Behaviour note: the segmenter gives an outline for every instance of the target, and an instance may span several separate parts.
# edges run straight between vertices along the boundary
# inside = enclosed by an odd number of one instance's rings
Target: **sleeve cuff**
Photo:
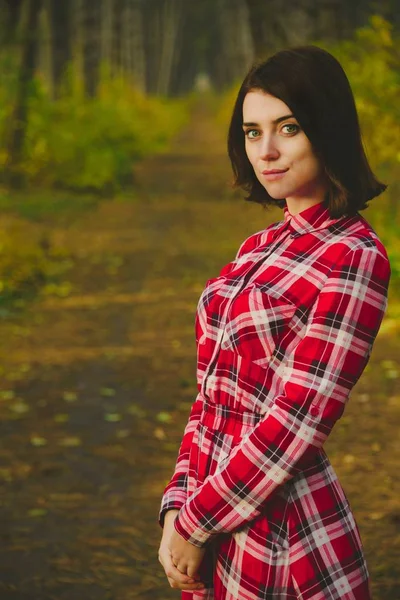
[[[187,541],[195,546],[201,548],[205,546],[212,536],[212,533],[203,529],[195,522],[191,520],[184,505],[180,510],[174,521],[175,530]]]
[[[162,529],[164,527],[164,523],[165,515],[167,511],[172,509],[179,510],[184,506],[186,499],[186,492],[181,491],[179,492],[174,492],[170,491],[165,497],[164,495],[158,517],[158,523]]]

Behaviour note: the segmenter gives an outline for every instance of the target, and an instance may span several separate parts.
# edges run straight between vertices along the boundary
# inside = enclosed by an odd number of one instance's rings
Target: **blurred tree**
[[[21,17],[22,9],[24,0],[1,0],[0,7],[0,13],[2,17],[0,21],[2,26],[1,29],[1,41],[2,45],[8,45],[16,41],[16,34]]]
[[[219,11],[220,46],[220,51],[218,55],[219,77],[221,84],[228,84],[234,80],[241,77],[245,71],[249,68],[254,56],[253,40],[250,28],[250,16],[248,6],[244,0],[218,0],[217,4]]]
[[[112,53],[113,31],[114,4],[113,0],[103,0],[101,8],[101,61],[111,64],[112,60]]]
[[[84,0],[82,8],[83,8],[83,66],[86,94],[90,97],[94,97],[96,93],[99,76],[100,50],[101,46],[100,41],[101,37],[100,35],[101,29],[100,25],[101,21],[101,7],[104,1],[100,2],[100,6],[98,0]]]
[[[182,0],[164,0],[162,10],[161,25],[161,48],[156,91],[160,94],[165,95],[169,93],[171,88],[171,81],[172,71],[175,65],[178,48],[180,25],[182,14]]]
[[[144,42],[144,30],[143,7],[141,0],[133,0],[132,7],[131,35],[132,37],[132,58],[134,82],[141,91],[145,91],[146,87],[146,60]]]
[[[21,62],[20,66],[17,93],[11,122],[9,130],[7,148],[7,162],[4,174],[7,180],[13,185],[17,187],[22,183],[19,167],[21,162],[28,117],[28,106],[29,90],[34,74],[38,44],[38,32],[39,16],[41,8],[42,0],[25,0],[27,14],[24,33],[22,43]]]
[[[180,50],[181,29],[183,17],[183,0],[150,0],[143,4],[144,32],[146,63],[146,87],[149,92],[161,94],[167,94],[173,92],[171,84],[173,70],[176,66],[178,54]]]
[[[262,58],[282,47],[316,41],[336,41],[351,37],[355,29],[366,24],[372,11],[393,22],[395,30],[400,24],[400,0],[291,0],[290,5],[284,0],[203,0],[199,3],[182,0],[73,0],[61,2],[57,0],[44,0],[40,18],[41,44],[38,64],[54,97],[67,66],[73,57],[88,97],[95,96],[98,83],[100,63],[108,63],[113,73],[133,81],[141,91],[163,95],[175,95],[188,92],[199,73],[207,74],[216,88],[221,89],[241,77],[254,58]],[[22,49],[28,5],[22,0],[0,0],[0,43],[4,46],[18,41]]]
[[[71,20],[71,6],[70,2],[59,2],[59,0],[47,0],[45,7],[49,12],[51,44],[52,74],[52,87],[56,96],[58,92],[59,85],[62,80],[65,70],[72,58],[72,43]]]

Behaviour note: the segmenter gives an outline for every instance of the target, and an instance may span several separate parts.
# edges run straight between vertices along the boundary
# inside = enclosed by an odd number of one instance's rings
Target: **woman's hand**
[[[185,573],[190,577],[195,577],[201,564],[205,553],[205,548],[200,548],[188,542],[181,536],[178,533],[174,528],[170,536],[169,547],[173,564],[175,565],[180,572]]]
[[[204,554],[204,550],[196,548],[192,545],[187,543],[176,531],[174,527],[174,520],[179,510],[168,510],[165,516],[163,533],[159,549],[158,558],[164,569],[171,587],[177,589],[191,591],[204,588],[204,584],[199,581],[199,577],[196,572],[191,576],[188,575],[186,570],[182,569],[181,564],[172,559],[171,542],[175,539],[175,535],[186,544],[199,551]],[[178,569],[175,565],[180,565]]]

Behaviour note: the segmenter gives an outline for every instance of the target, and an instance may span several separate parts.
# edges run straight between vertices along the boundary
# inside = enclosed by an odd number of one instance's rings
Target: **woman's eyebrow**
[[[271,122],[274,124],[277,124],[284,120],[285,120],[292,117],[294,118],[294,116],[293,114],[290,114],[279,117]],[[243,127],[254,126],[258,126],[258,123],[254,122],[243,122]]]

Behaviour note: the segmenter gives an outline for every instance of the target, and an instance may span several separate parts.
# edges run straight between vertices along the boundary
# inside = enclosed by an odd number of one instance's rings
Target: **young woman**
[[[219,276],[208,281],[200,298],[196,315],[196,339],[198,347],[198,394],[191,411],[172,478],[163,495],[159,521],[164,530],[158,555],[172,588],[182,589],[182,599],[249,600],[370,600],[369,575],[357,525],[346,495],[322,446],[337,420],[341,417],[351,390],[366,366],[386,308],[390,266],[384,246],[359,211],[387,188],[374,177],[364,152],[353,95],[342,67],[330,53],[312,45],[283,50],[250,70],[239,91],[230,125],[228,147],[236,182],[248,192],[247,200],[283,207],[283,219],[244,240],[234,260],[224,267]]]

